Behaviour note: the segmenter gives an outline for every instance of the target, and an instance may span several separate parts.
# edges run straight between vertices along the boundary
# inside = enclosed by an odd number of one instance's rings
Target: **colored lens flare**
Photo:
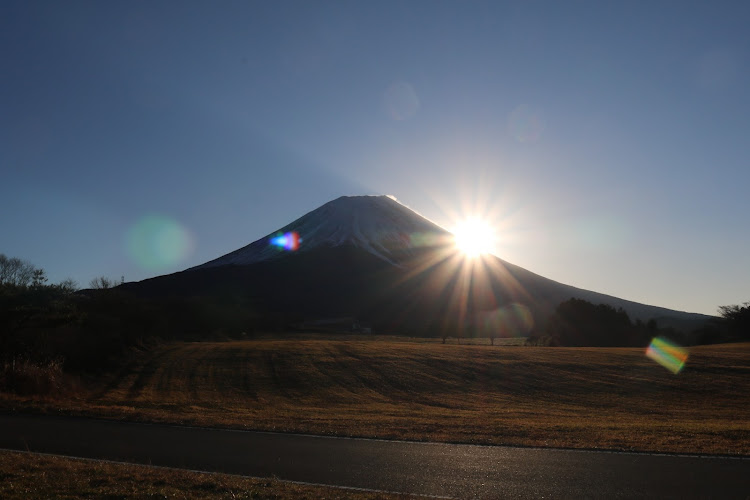
[[[142,268],[153,271],[161,271],[181,262],[189,255],[193,247],[192,237],[187,229],[169,217],[158,215],[149,215],[142,218],[131,227],[126,234],[126,245],[129,256]]]
[[[270,244],[279,248],[290,251],[294,251],[298,250],[299,246],[302,241],[297,232],[293,231],[275,236],[270,239]]]
[[[684,366],[688,358],[688,353],[686,349],[680,347],[661,337],[655,337],[652,341],[646,351],[646,356],[660,364],[673,373],[676,374],[680,372]]]
[[[492,333],[496,336],[502,338],[522,337],[528,335],[534,327],[534,321],[532,313],[525,305],[515,303],[490,311],[480,313],[476,325],[481,335],[487,336]]]
[[[417,232],[406,235],[406,242],[411,248],[432,247],[444,246],[447,242],[445,238],[438,234],[432,233],[421,233]]]

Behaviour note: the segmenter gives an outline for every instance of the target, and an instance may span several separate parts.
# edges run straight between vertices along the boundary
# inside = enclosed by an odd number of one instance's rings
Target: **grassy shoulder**
[[[342,498],[356,500],[412,498],[404,495],[369,492],[292,483],[268,479],[255,479],[223,474],[194,472],[144,466],[5,451],[0,450],[0,498],[9,500],[35,498],[63,499],[68,498],[105,498],[132,499],[141,498],[224,499],[283,499],[287,498],[304,499]]]
[[[298,336],[269,338],[235,342],[172,343],[139,354],[114,375],[72,395],[56,398],[0,397],[0,405],[6,409],[98,416],[117,419],[290,432],[451,442],[740,455],[750,455],[750,343],[692,347],[685,369],[676,376],[646,357],[642,349],[616,348],[553,348],[447,344],[395,338]]]

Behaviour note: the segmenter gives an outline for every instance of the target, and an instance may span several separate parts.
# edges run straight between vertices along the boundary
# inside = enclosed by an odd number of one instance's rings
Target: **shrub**
[[[59,393],[63,391],[66,386],[62,368],[62,363],[58,360],[54,360],[43,363],[22,359],[8,361],[4,363],[0,372],[0,391],[9,392],[21,395],[33,395]]]
[[[559,345],[557,340],[555,337],[547,335],[548,336],[541,336],[533,335],[528,337],[527,337],[524,343],[525,346],[534,346],[551,347],[555,347]]]

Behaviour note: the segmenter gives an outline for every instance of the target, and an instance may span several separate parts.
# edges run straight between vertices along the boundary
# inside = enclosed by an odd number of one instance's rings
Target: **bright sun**
[[[473,258],[485,253],[492,252],[494,249],[496,237],[493,227],[487,222],[477,218],[469,218],[458,224],[453,231],[456,247],[468,257]]]

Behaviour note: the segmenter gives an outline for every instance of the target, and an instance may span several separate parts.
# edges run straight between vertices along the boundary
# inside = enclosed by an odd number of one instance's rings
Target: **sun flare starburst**
[[[487,222],[477,218],[468,218],[456,226],[453,231],[456,247],[464,254],[468,257],[473,258],[477,257],[483,254],[493,252],[495,248],[496,238],[495,232],[492,226]]]

